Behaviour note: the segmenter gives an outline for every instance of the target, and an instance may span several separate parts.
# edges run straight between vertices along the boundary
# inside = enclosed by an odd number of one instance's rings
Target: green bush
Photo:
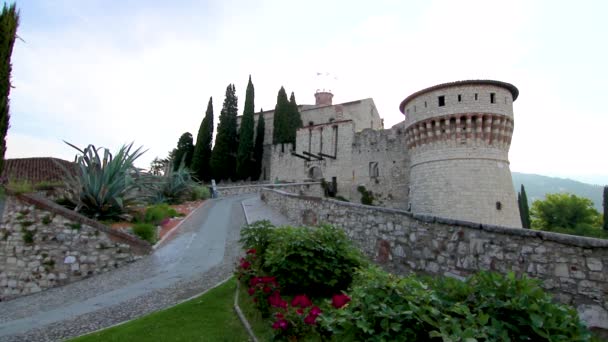
[[[185,168],[182,163],[178,169],[174,171],[172,167],[169,167],[167,171],[162,175],[148,175],[146,178],[146,192],[145,196],[148,202],[156,204],[165,203],[178,204],[191,197],[191,193],[196,185],[192,178],[189,170]]]
[[[374,197],[372,192],[367,190],[364,186],[361,185],[357,187],[358,192],[362,193],[361,194],[361,203],[365,205],[373,205]]]
[[[369,341],[417,340],[472,341],[589,341],[590,335],[573,309],[553,302],[550,295],[546,294],[535,280],[523,276],[519,279],[512,273],[505,276],[495,273],[481,272],[471,277],[465,282],[447,278],[423,278],[412,276],[403,278],[391,275],[377,268],[369,268],[358,273],[349,292],[353,300],[343,309],[328,309],[321,318],[321,330],[339,340],[359,339]]]
[[[286,226],[270,230],[269,242],[264,255],[265,260],[263,266],[264,270],[276,277],[286,294],[306,293],[312,296],[326,296],[334,294],[346,289],[350,285],[354,271],[363,264],[364,260],[360,252],[352,246],[351,242],[341,230],[329,225],[324,225],[316,228],[306,227],[294,227]]]
[[[167,204],[157,204],[147,208],[144,215],[144,222],[152,224],[155,226],[159,225],[164,219],[175,217],[180,215],[176,210],[172,208]]]
[[[255,250],[256,260],[260,266],[264,264],[266,251],[270,242],[270,234],[275,227],[267,220],[260,220],[262,221],[257,221],[249,225],[244,226],[241,232],[240,242],[242,243],[244,249],[249,250]]]
[[[191,190],[191,200],[195,201],[198,200],[204,200],[210,198],[210,193],[209,188],[205,186],[197,185],[198,186],[193,186]]]
[[[147,223],[136,223],[133,227],[133,232],[140,238],[153,244],[156,242],[156,228],[154,225]]]

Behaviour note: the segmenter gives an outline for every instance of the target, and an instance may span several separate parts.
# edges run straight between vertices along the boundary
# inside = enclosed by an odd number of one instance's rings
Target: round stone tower
[[[509,167],[508,154],[514,126],[513,115],[513,104],[519,93],[516,87],[508,83],[489,80],[470,80],[437,85],[414,93],[401,102],[400,110],[406,116],[405,125],[406,140],[411,164],[410,171],[409,206],[412,212],[488,224],[521,227],[518,208]]]
[[[318,106],[331,106],[332,104],[333,94],[329,91],[324,91],[326,90],[321,91],[317,90],[315,94],[315,105]]]

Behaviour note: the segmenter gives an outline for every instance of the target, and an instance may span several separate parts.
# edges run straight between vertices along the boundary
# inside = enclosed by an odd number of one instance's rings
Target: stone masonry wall
[[[400,210],[360,205],[319,198],[300,196],[267,189],[260,194],[265,202],[285,215],[294,223],[312,225],[322,222],[334,224],[342,228],[364,253],[390,271],[400,274],[407,274],[412,272],[459,277],[464,277],[480,270],[490,270],[504,273],[510,271],[540,279],[544,288],[552,293],[558,301],[575,306],[588,326],[608,329],[608,240],[596,239],[523,229],[502,227],[413,214]]]
[[[324,196],[324,191],[320,182],[307,182],[303,183],[270,184],[256,184],[235,186],[223,187],[216,187],[220,197],[243,194],[254,193],[260,193],[265,188],[282,190],[286,192],[310,196]]]
[[[140,254],[149,251],[150,247],[147,243],[121,233],[112,231],[104,226],[105,230],[99,228],[100,224],[83,217],[72,211],[62,208],[54,208],[53,204],[47,203],[45,199],[21,195],[20,197],[6,196],[0,228],[0,301],[7,300],[20,296],[38,292],[53,287],[73,282],[92,275],[108,271],[140,258]]]

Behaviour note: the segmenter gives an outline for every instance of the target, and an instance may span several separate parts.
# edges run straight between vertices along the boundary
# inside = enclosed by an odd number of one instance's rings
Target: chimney
[[[332,101],[333,95],[331,92],[321,91],[317,91],[315,94],[316,103],[314,104],[317,106],[330,106],[332,105]]]

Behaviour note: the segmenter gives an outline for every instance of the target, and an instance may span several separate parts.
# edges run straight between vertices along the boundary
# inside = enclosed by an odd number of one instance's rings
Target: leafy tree
[[[194,151],[193,138],[190,132],[184,132],[180,137],[177,144],[177,148],[172,152],[173,155],[171,160],[173,164],[173,170],[176,171],[180,166],[183,162],[186,168],[190,168]]]
[[[210,163],[212,148],[213,128],[214,130],[213,121],[213,110],[212,97],[210,97],[205,116],[200,126],[194,151],[192,162],[192,169],[197,179],[204,182],[209,182],[211,179],[211,172]]]
[[[582,226],[591,226],[599,223],[599,214],[593,206],[593,202],[591,200],[566,193],[557,193],[555,194],[547,194],[544,200],[538,200],[533,203],[531,212],[532,220],[532,227],[544,230],[553,230],[561,228],[568,229],[575,229]]]
[[[233,84],[229,84],[227,88],[224,103],[220,115],[215,145],[213,149],[210,163],[213,176],[217,181],[231,179],[235,179],[236,153],[238,148],[237,127],[237,123],[238,101],[235,88]]]
[[[11,86],[11,72],[12,70],[11,57],[16,37],[16,32],[19,25],[20,16],[15,4],[8,6],[5,2],[0,17],[0,174],[4,165],[4,158],[6,150],[6,136],[9,126],[9,121],[10,117],[9,110],[9,98]]]
[[[253,159],[252,161],[254,146],[254,129],[255,125],[254,112],[254,88],[250,75],[247,87],[243,114],[239,132],[239,141],[236,165],[237,178],[245,180],[252,177],[253,173]]]
[[[604,200],[602,203],[604,207],[604,222],[603,224],[604,230],[608,231],[608,186],[605,186],[604,189]]]
[[[524,185],[522,183],[521,187],[521,191],[518,194],[518,203],[522,225],[523,228],[530,228],[530,216],[527,195],[525,191]]]
[[[288,98],[284,88],[281,87],[277,96],[277,103],[275,107],[273,123],[273,144],[277,144],[284,143],[288,142],[289,138],[288,134],[289,128],[288,124],[289,116],[289,109],[290,107]]]
[[[166,159],[162,159],[158,157],[155,157],[153,161],[151,162],[150,167],[150,172],[154,175],[162,175],[167,171],[166,168],[169,164],[169,160],[165,158]]]
[[[296,136],[296,131],[303,126],[301,116],[299,112],[294,93],[292,91],[290,98],[289,104],[288,127],[288,142],[293,143],[295,148]]]
[[[256,130],[255,143],[253,155],[254,159],[254,166],[252,176],[252,180],[259,180],[262,172],[262,166],[264,147],[265,125],[263,110],[261,110],[258,121]]]

